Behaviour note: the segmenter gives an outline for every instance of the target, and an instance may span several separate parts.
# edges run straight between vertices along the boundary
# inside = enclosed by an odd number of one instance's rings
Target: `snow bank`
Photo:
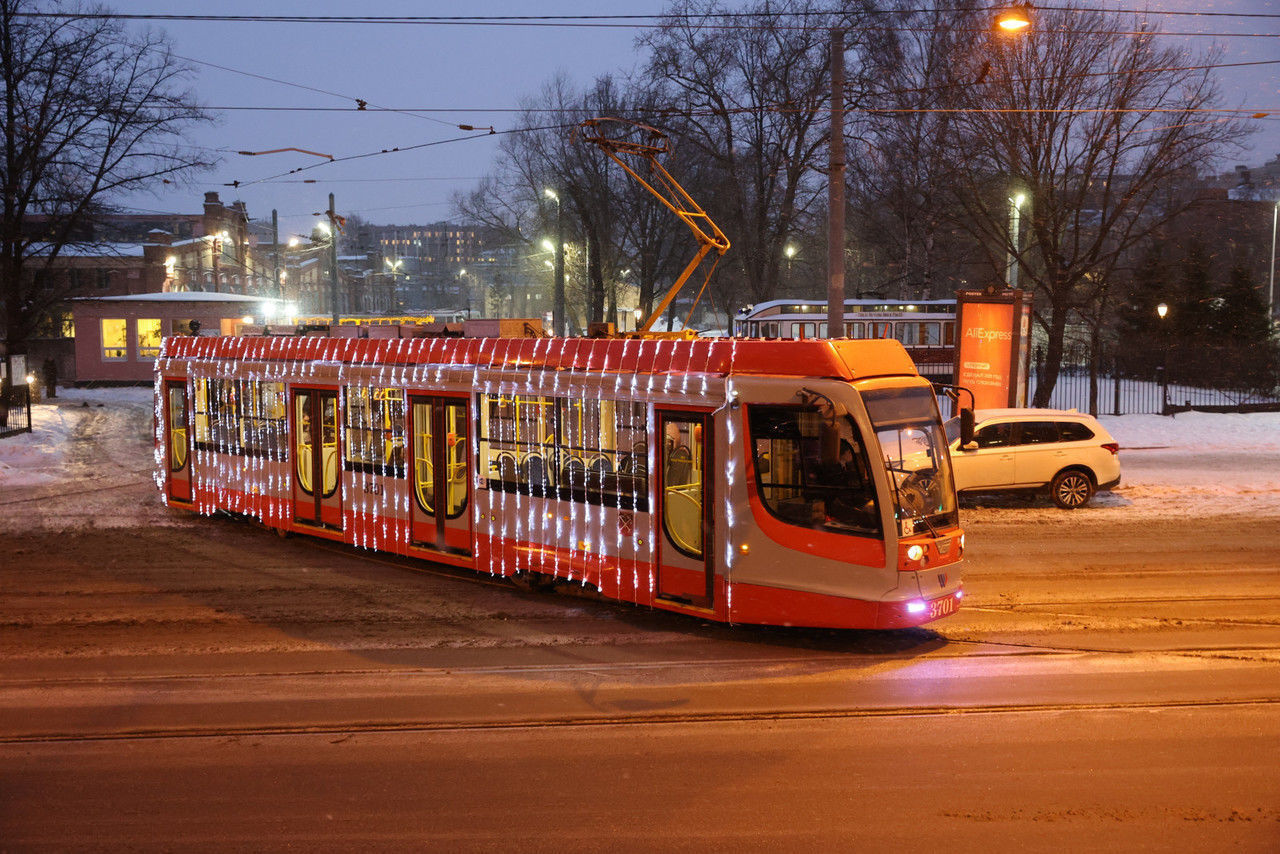
[[[127,406],[134,408],[153,405],[153,392],[150,388],[59,389],[57,398],[32,405],[32,432],[0,439],[0,491],[14,487],[46,485],[78,479],[77,473],[69,472],[64,461],[74,432],[85,420],[88,413],[95,408]]]
[[[1144,415],[1102,416],[1098,418],[1124,449],[1161,447],[1200,452],[1214,450],[1236,451],[1259,450],[1280,451],[1280,413],[1225,414],[1188,412],[1174,416]]]

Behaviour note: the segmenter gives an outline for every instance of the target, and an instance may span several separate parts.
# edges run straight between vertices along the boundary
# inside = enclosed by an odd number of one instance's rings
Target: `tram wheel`
[[[555,586],[556,578],[540,572],[526,571],[517,572],[514,576],[510,576],[510,580],[519,587],[530,592],[548,592]]]

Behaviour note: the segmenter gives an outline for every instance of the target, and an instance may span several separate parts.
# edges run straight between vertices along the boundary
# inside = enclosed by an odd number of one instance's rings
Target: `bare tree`
[[[717,276],[722,301],[771,299],[778,291],[784,249],[790,237],[809,228],[822,205],[824,183],[816,171],[825,165],[829,92],[828,28],[839,22],[832,14],[816,11],[803,0],[760,1],[726,27],[725,8],[718,0],[676,0],[663,26],[640,39],[652,51],[646,74],[672,109],[666,124],[678,146],[693,145],[707,169],[694,194],[708,199],[704,205],[732,242],[726,277]]]
[[[1161,45],[1143,21],[1075,5],[1039,9],[1033,29],[1014,40],[993,33],[957,64],[961,78],[983,82],[958,88],[957,145],[952,156],[968,168],[953,173],[957,200],[965,209],[965,225],[980,240],[995,281],[1003,281],[1006,255],[1014,257],[1020,286],[1034,290],[1036,319],[1046,332],[1045,367],[1032,405],[1045,406],[1056,384],[1068,323],[1097,316],[1120,264],[1134,246],[1191,204],[1161,193],[1181,175],[1195,172],[1244,136],[1243,124],[1208,113],[1219,98],[1208,64]],[[1010,197],[1025,194],[1020,240],[1010,227]]]
[[[639,305],[646,313],[688,239],[680,224],[654,199],[613,164],[601,150],[579,140],[576,126],[586,119],[607,116],[648,118],[654,109],[652,96],[634,84],[604,75],[585,92],[577,92],[562,75],[549,81],[538,96],[525,100],[520,131],[504,138],[495,168],[473,191],[454,197],[455,208],[466,218],[496,228],[509,242],[534,248],[556,230],[557,202],[548,200],[545,191],[550,188],[558,195],[569,240],[576,247],[566,258],[566,292],[571,315],[587,322],[617,317],[619,284],[624,268],[639,287]]]
[[[62,278],[46,274],[66,247],[82,240],[87,226],[122,193],[181,178],[208,164],[205,154],[183,144],[183,133],[194,124],[209,120],[185,88],[189,70],[175,59],[163,34],[147,32],[133,38],[117,22],[97,16],[102,7],[30,0],[0,0],[0,80],[3,84],[3,208],[0,221],[0,312],[11,353],[25,352],[25,342],[70,292]]]
[[[958,88],[976,82],[956,79],[954,67],[957,58],[972,50],[986,12],[974,9],[920,9],[908,3],[909,8],[886,16],[883,37],[865,52],[866,74],[876,85],[862,96],[863,108],[852,112],[850,132],[854,144],[849,160],[850,236],[863,253],[872,254],[876,261],[860,286],[880,296],[907,299],[943,298],[950,295],[963,280],[973,241],[957,227],[959,216],[949,190],[955,169],[964,168],[951,157],[955,115],[947,109],[956,105]]]

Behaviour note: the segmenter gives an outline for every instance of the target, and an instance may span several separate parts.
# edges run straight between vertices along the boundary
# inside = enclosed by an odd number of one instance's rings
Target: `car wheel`
[[[1057,474],[1050,485],[1050,494],[1054,502],[1058,507],[1066,509],[1074,509],[1085,506],[1093,495],[1095,488],[1092,480],[1087,473],[1077,470],[1067,470]]]

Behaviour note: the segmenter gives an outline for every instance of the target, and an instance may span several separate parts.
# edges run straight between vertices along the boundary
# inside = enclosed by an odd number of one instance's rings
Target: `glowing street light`
[[[1028,2],[1010,6],[1002,10],[997,14],[995,22],[996,26],[1000,31],[1012,35],[1020,34],[1028,29],[1032,25],[1031,6]]]

